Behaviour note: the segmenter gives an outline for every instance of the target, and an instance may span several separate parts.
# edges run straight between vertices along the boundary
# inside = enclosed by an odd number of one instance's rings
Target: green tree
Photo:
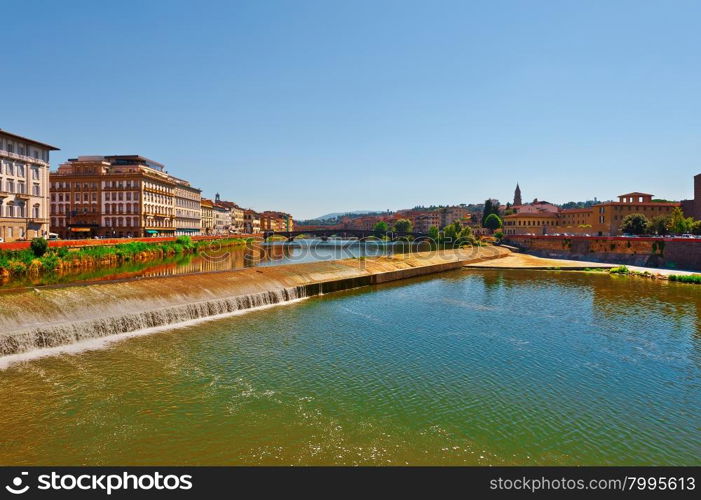
[[[457,229],[455,224],[450,224],[443,229],[443,240],[447,242],[454,242],[458,239],[459,233]]]
[[[47,252],[48,248],[48,241],[43,238],[39,237],[31,240],[30,248],[35,257],[41,257]]]
[[[504,235],[503,231],[499,230],[494,233],[494,236],[499,242],[503,239]]]
[[[645,215],[636,213],[626,216],[623,220],[620,229],[623,233],[633,234],[638,235],[646,233],[650,224],[650,222]]]
[[[439,237],[439,230],[436,226],[431,226],[428,230],[428,234],[430,238],[434,241],[438,241]]]
[[[693,222],[690,230],[692,234],[697,235],[701,235],[701,220],[698,220]]]
[[[397,232],[411,232],[413,228],[412,222],[410,220],[406,219],[400,219],[395,222],[394,226],[394,230]]]
[[[669,234],[669,230],[671,218],[670,216],[661,215],[651,219],[648,229],[651,234],[661,235],[665,235]]]
[[[502,222],[498,215],[491,213],[485,220],[483,226],[493,231],[502,228]]]
[[[379,221],[373,226],[373,230],[377,236],[382,236],[386,234],[388,232],[389,228],[388,224],[384,221]]]
[[[484,204],[484,208],[482,216],[482,227],[486,227],[485,224],[487,218],[490,214],[494,213],[493,210],[493,205],[491,199],[487,199]]]
[[[669,226],[669,231],[674,234],[682,234],[687,233],[691,230],[693,223],[693,218],[689,217],[685,217],[680,207],[676,207],[673,211],[670,217]]]

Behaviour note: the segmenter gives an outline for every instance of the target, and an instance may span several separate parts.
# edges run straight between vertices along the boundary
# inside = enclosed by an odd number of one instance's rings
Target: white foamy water
[[[184,320],[166,323],[156,326],[139,328],[134,330],[117,333],[98,335],[52,347],[36,348],[0,357],[0,370],[4,370],[15,364],[41,358],[66,354],[75,354],[87,351],[104,349],[115,343],[131,338],[154,334],[160,332],[184,328],[201,323],[245,314],[251,312],[259,311],[278,306],[296,304],[309,297],[302,296],[284,299],[292,295],[289,290],[282,294],[275,294],[278,300],[248,307]],[[259,302],[253,299],[253,303]],[[250,296],[245,298],[251,300]]]

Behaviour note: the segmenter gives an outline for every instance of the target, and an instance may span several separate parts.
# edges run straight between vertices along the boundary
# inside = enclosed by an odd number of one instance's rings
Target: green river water
[[[701,464],[701,287],[606,275],[564,272],[459,270],[429,277],[334,294],[122,340],[100,349],[25,361],[0,371],[0,464],[118,464],[513,464],[546,465]]]

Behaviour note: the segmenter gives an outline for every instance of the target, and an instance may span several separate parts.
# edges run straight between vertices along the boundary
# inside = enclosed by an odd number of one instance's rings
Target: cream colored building
[[[14,134],[0,130],[0,238],[6,242],[47,236],[49,231],[49,152],[58,150],[58,148]]]
[[[215,202],[213,208],[213,222],[214,227],[213,234],[216,235],[222,235],[229,234],[229,229],[231,222],[231,218],[230,213],[228,209]]]
[[[201,198],[201,211],[202,215],[201,220],[201,229],[200,233],[203,235],[214,235],[214,222],[213,201],[205,198]]]
[[[175,219],[175,235],[178,236],[184,235],[193,236],[201,234],[201,220],[202,216],[201,201],[201,190],[196,188],[192,187],[190,183],[182,179],[174,178],[176,184],[174,191]]]

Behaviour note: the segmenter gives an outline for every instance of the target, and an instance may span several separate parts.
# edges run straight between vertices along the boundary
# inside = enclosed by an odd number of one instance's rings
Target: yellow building
[[[531,213],[525,212],[509,215],[504,217],[504,223],[503,232],[507,235],[539,235],[556,233],[555,229],[559,222],[559,214],[554,212],[549,212]]]
[[[622,234],[620,228],[625,217],[632,214],[642,214],[651,220],[656,217],[670,215],[674,209],[682,205],[677,202],[654,202],[652,194],[633,192],[618,196],[619,200],[600,203],[589,208],[564,210],[552,213],[518,213],[504,217],[504,233],[508,235],[528,234],[537,235],[557,234],[603,236],[614,236]]]
[[[591,218],[591,224],[594,229],[594,235],[613,236],[621,234],[620,227],[624,218],[628,215],[633,214],[641,214],[645,216],[650,220],[659,216],[670,216],[674,209],[682,205],[678,202],[652,202],[653,195],[644,193],[634,192],[619,196],[619,202],[605,202],[594,206]]]

